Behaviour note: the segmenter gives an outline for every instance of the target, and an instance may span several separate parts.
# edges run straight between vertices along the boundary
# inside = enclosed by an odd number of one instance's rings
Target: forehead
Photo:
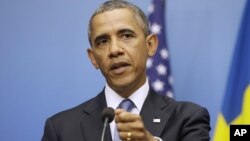
[[[92,22],[93,32],[94,35],[97,34],[104,32],[109,32],[117,30],[121,28],[132,28],[134,29],[139,27],[139,26],[136,21],[135,17],[132,12],[128,9],[124,9],[117,9],[109,11],[99,14],[94,17]]]

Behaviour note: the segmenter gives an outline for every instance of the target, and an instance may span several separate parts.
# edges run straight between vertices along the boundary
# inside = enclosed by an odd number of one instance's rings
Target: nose
[[[111,43],[109,53],[109,57],[112,58],[117,57],[124,54],[124,52],[123,48],[119,42],[120,41],[118,41],[115,39],[111,41]]]

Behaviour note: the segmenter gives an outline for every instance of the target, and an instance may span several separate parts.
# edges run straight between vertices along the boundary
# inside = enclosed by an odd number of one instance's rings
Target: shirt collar
[[[147,79],[146,81],[141,87],[128,97],[135,105],[138,110],[141,111],[143,104],[148,94],[149,90],[149,84]],[[106,82],[105,91],[105,95],[108,108],[109,107],[113,107],[111,108],[116,109],[121,102],[121,101],[125,99],[122,97],[109,87],[107,83]]]

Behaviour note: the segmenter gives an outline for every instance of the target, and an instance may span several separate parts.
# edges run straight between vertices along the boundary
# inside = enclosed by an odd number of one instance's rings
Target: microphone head
[[[114,118],[115,114],[114,113],[114,109],[110,107],[106,107],[108,108],[105,108],[102,112],[101,116],[103,123],[107,117],[108,119],[108,123],[112,122]]]

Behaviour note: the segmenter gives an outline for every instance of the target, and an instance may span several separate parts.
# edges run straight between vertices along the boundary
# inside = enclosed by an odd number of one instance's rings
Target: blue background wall
[[[100,73],[94,69],[90,63],[86,54],[86,50],[89,45],[87,39],[87,25],[91,14],[96,7],[103,1],[97,0],[86,1],[81,0],[0,0],[0,141],[33,141],[40,140],[46,118],[58,112],[79,104],[96,95],[103,87],[105,83]],[[167,7],[167,16],[166,14],[168,40],[171,56],[172,69],[175,81],[174,87],[176,100],[185,100],[194,102],[208,108],[211,115],[211,124],[214,128],[217,113],[220,109],[221,103],[224,93],[226,81],[232,53],[234,47],[245,2],[244,0],[168,0]],[[133,2],[143,9],[147,14],[147,8],[151,0],[133,0]]]

